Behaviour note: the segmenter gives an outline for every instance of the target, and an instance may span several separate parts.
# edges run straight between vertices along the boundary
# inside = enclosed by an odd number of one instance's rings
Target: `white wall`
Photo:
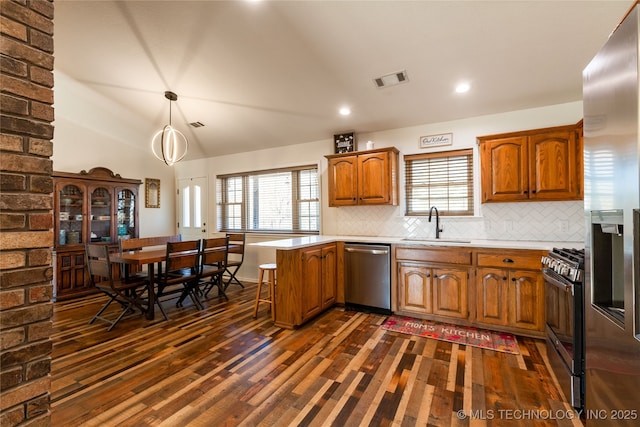
[[[140,118],[126,110],[126,103],[120,104],[109,100],[87,86],[61,73],[55,71],[55,114],[53,148],[53,170],[75,173],[100,166],[105,167],[125,178],[140,179],[143,183],[140,187],[139,204],[140,236],[166,235],[175,233],[175,182],[173,169],[154,158],[150,151],[142,150],[133,141],[144,139],[149,140],[153,132],[153,123],[140,123]],[[144,178],[155,178],[161,180],[160,208],[144,208],[144,201]]]
[[[240,172],[253,171],[283,167],[314,164],[325,170],[322,174],[326,174],[326,162],[323,167],[321,163],[324,155],[331,152],[333,148],[332,138],[327,140],[259,151],[181,162],[175,165],[176,179],[191,177],[208,177],[208,224],[216,224],[217,212],[216,199],[216,175]],[[239,278],[252,281],[257,280],[258,264],[275,262],[275,249],[261,248],[248,246],[245,255],[245,261],[238,274]],[[285,238],[290,236],[276,235],[261,235],[249,234],[247,238],[247,243]],[[214,227],[209,226],[208,231],[208,237],[217,234]],[[322,189],[322,200],[327,200],[326,183]],[[323,217],[328,208],[325,203],[323,207]]]
[[[478,136],[572,124],[577,123],[582,117],[582,101],[564,104],[452,121],[358,135],[358,148],[363,150],[368,139],[374,141],[376,147],[395,146],[404,155],[426,152],[468,148],[474,148],[474,173],[476,217],[447,217],[442,220],[444,227],[443,237],[458,238],[507,240],[571,241],[576,242],[584,240],[583,201],[565,202],[502,203],[480,204],[480,168],[477,141]],[[405,236],[434,237],[435,233],[434,223],[427,223],[426,218],[404,216],[404,206],[402,202],[400,207],[360,207],[330,208],[323,218],[324,231],[328,234],[345,234],[405,237]],[[453,133],[453,145],[432,149],[419,149],[419,136]],[[404,200],[404,162],[400,160],[400,200]]]
[[[563,241],[582,241],[584,235],[583,202],[509,203],[480,205],[479,159],[476,141],[477,136],[578,123],[582,116],[582,102],[564,104],[466,119],[370,133],[357,134],[358,149],[363,150],[368,139],[374,141],[375,147],[396,146],[403,155],[425,152],[418,144],[420,136],[453,132],[453,145],[437,149],[448,150],[473,147],[474,151],[477,216],[470,218],[455,218],[447,217],[442,220],[445,230],[442,236],[477,239]],[[207,176],[209,184],[209,223],[214,225],[217,217],[215,175],[305,164],[318,164],[321,175],[322,212],[321,233],[329,235],[364,235],[400,237],[409,236],[433,237],[435,227],[422,218],[404,217],[404,203],[399,206],[349,207],[331,208],[327,207],[327,161],[324,156],[333,152],[332,135],[325,140],[272,149],[184,162],[175,165],[176,177]],[[247,258],[238,276],[255,281],[258,263],[275,261],[275,250],[249,247]],[[258,236],[250,235],[248,242],[278,238],[283,236]],[[404,165],[401,156],[401,202],[404,195]]]
[[[354,207],[328,208],[327,203],[327,162],[324,156],[333,152],[332,134],[319,141],[253,152],[181,162],[169,168],[157,160],[143,144],[135,144],[131,141],[149,140],[157,125],[134,115],[126,109],[126,102],[116,104],[88,86],[56,71],[55,76],[55,106],[56,112],[53,165],[56,171],[77,172],[99,166],[106,167],[126,178],[155,178],[161,180],[161,209],[144,208],[144,185],[140,189],[140,236],[172,234],[176,232],[175,185],[178,178],[207,177],[209,185],[208,224],[217,223],[215,175],[305,164],[318,164],[321,175],[321,190],[322,210],[321,233],[329,235],[370,235],[400,237],[412,235],[430,237],[434,234],[433,225],[421,218],[404,216],[404,206]],[[563,241],[582,241],[584,233],[582,202],[510,203],[481,205],[477,198],[477,216],[470,218],[443,218],[444,236],[479,239]],[[370,133],[356,133],[359,149],[364,149],[367,140],[375,141],[375,147],[396,146],[403,155],[426,152],[418,146],[419,136],[444,133],[453,133],[453,145],[437,149],[444,150],[474,147],[475,157],[475,182],[478,196],[480,183],[476,136],[577,123],[582,116],[582,102],[575,102],[546,107]],[[256,280],[258,263],[274,261],[274,250],[249,248],[245,265],[238,274],[241,278]],[[275,238],[274,236],[250,235],[248,242]],[[401,156],[401,201],[403,200],[404,166]],[[209,227],[209,235],[215,235],[215,227]]]

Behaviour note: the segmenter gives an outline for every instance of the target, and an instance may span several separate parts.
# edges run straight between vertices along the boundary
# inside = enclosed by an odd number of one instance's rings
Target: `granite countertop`
[[[251,245],[256,246],[269,247],[282,250],[291,250],[326,243],[341,241],[345,242],[362,243],[396,244],[419,246],[445,246],[520,249],[549,250],[554,247],[575,248],[580,249],[584,247],[584,241],[570,242],[530,241],[500,240],[465,239],[437,239],[390,237],[360,236],[346,236],[315,235],[252,243]]]

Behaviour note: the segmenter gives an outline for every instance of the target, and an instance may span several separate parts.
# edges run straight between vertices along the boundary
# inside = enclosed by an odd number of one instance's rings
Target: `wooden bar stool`
[[[259,265],[259,276],[255,306],[254,311],[254,318],[257,318],[258,308],[260,303],[266,303],[270,305],[271,314],[272,320],[275,320],[275,301],[276,271],[277,267],[275,263],[267,263]],[[262,287],[263,283],[268,284],[268,298],[261,298]],[[264,282],[264,275],[265,271],[268,273],[267,282]]]

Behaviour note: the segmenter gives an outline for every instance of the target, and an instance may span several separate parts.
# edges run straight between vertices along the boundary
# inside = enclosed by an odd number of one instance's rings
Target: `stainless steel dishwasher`
[[[374,312],[385,314],[391,314],[391,273],[390,269],[391,259],[390,245],[358,243],[345,243],[345,309]]]

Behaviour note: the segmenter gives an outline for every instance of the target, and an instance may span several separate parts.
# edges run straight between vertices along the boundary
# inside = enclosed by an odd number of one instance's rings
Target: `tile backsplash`
[[[533,202],[481,204],[479,217],[440,217],[442,229],[441,238],[548,241],[559,242],[574,242],[583,241],[585,233],[584,206],[583,201],[569,202]],[[427,217],[404,216],[403,207],[381,206],[358,206],[350,207],[330,208],[336,209],[333,224],[326,224],[324,234],[398,237],[408,237],[431,238],[435,237],[435,222],[429,223]]]

